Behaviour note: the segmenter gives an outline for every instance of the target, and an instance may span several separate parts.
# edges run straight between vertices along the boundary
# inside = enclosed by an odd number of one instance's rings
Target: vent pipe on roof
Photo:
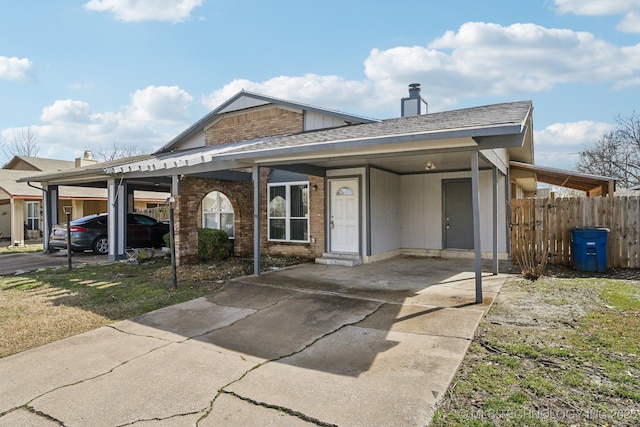
[[[409,97],[403,98],[401,100],[401,116],[406,117],[427,114],[428,110],[428,105],[426,101],[421,97],[420,92],[421,92],[420,83],[413,83],[409,85]]]

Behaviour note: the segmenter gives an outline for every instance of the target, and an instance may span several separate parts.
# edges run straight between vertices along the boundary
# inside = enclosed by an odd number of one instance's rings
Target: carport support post
[[[479,194],[479,155],[478,151],[471,151],[471,158],[472,192],[473,225],[473,236],[475,256],[475,279],[476,303],[482,303],[483,299],[482,290],[482,271],[481,248],[480,223]]]
[[[47,253],[55,251],[49,247],[49,236],[54,225],[58,223],[59,187],[56,185],[43,184],[43,201],[44,199],[43,208],[44,223],[43,234],[43,251]]]
[[[71,218],[73,210],[71,206],[64,206],[63,208],[65,213],[66,221],[66,226],[67,234],[66,238],[67,248],[67,252],[68,270],[72,270],[72,261],[71,238]]]
[[[170,250],[172,273],[172,286],[173,290],[177,290],[177,266],[176,261],[175,238],[175,220],[174,211],[175,197],[170,197],[165,200],[169,204],[170,240]]]
[[[254,216],[253,220],[254,232],[254,276],[260,276],[260,232],[260,166],[252,166],[252,178],[254,186]]]
[[[493,275],[497,275],[499,270],[498,259],[498,219],[499,215],[498,208],[499,210],[498,195],[498,182],[499,184],[498,176],[499,172],[497,167],[493,167],[493,186],[492,184],[493,191],[493,272],[492,270]]]
[[[127,213],[127,184],[121,179],[109,179],[107,185],[107,201],[109,250],[108,255],[109,261],[114,261],[126,258],[125,250],[126,248],[126,229],[127,225],[126,221]]]

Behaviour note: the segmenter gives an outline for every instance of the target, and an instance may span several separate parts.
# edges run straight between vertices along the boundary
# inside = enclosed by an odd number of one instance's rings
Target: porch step
[[[322,257],[315,259],[315,263],[319,264],[330,265],[336,265],[352,267],[362,264],[362,261],[360,255],[354,254],[328,253],[323,253]]]

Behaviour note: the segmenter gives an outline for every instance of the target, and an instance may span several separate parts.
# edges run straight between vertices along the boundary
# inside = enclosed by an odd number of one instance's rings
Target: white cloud
[[[34,68],[32,63],[29,59],[25,58],[10,57],[0,56],[0,79],[13,80],[34,80]]]
[[[534,131],[535,155],[535,160],[536,164],[563,169],[573,169],[576,163],[579,159],[579,152],[583,150],[587,144],[591,144],[599,140],[601,136],[609,132],[614,129],[614,125],[608,123],[589,121],[580,121],[576,122],[556,123],[538,131]]]
[[[554,0],[559,12],[562,13],[572,13],[580,15],[591,15],[595,16],[600,15],[605,15],[625,13],[630,10],[640,8],[640,2],[637,0]]]
[[[215,108],[243,89],[249,91],[284,99],[294,99],[299,102],[332,107],[338,109],[348,109],[354,106],[359,99],[371,101],[372,89],[369,82],[351,81],[338,76],[323,76],[315,74],[307,74],[303,76],[293,77],[282,76],[273,78],[263,82],[252,82],[248,80],[238,79],[234,80],[220,89],[204,97],[202,101],[204,105],[211,109]]]
[[[598,16],[609,15],[624,15],[622,21],[618,24],[617,29],[624,32],[636,33],[640,33],[640,0],[554,0],[559,13],[570,13],[580,15]]]
[[[84,4],[85,9],[101,12],[112,12],[118,20],[126,22],[157,21],[162,21],[174,23],[178,23],[183,22],[189,18],[193,10],[202,4],[203,0],[91,0]]]
[[[633,33],[640,33],[640,9],[635,11],[631,11],[626,14],[622,21],[618,24],[617,29],[624,32]]]
[[[142,90],[137,90],[131,97],[131,103],[128,109],[128,116],[133,120],[149,122],[183,122],[189,119],[188,106],[193,100],[192,96],[185,91],[176,86],[150,86]]]
[[[566,170],[575,170],[576,163],[580,160],[580,154],[576,151],[571,152],[535,152],[535,164],[548,167]]]
[[[86,102],[70,100],[56,100],[53,105],[44,108],[40,118],[45,122],[65,124],[82,123],[88,123],[91,121],[89,105]]]
[[[597,141],[603,135],[614,129],[613,124],[591,121],[577,121],[579,122],[557,123],[548,126],[542,130],[533,132],[536,146],[545,149],[552,146],[561,147],[566,147],[583,146]]]
[[[97,151],[101,148],[109,151],[113,144],[137,146],[147,152],[151,152],[160,147],[192,123],[186,110],[193,100],[192,96],[177,86],[150,86],[131,94],[130,103],[118,111],[92,112],[89,103],[79,100],[58,100],[43,109],[41,116],[41,125],[31,127],[37,135],[37,143],[40,148],[39,155],[43,157],[71,159],[80,156],[85,148]],[[2,130],[2,136],[9,139],[16,129],[10,128]]]
[[[301,76],[282,76],[261,82],[235,80],[202,99],[208,108],[214,108],[242,89],[348,111],[359,110],[377,116],[376,111],[388,110],[390,106],[397,106],[391,115],[399,113],[399,99],[407,94],[407,84],[415,82],[422,83],[422,93],[429,103],[429,111],[436,111],[451,108],[462,98],[483,97],[528,94],[551,90],[557,85],[569,83],[610,84],[616,89],[640,85],[640,44],[621,47],[597,38],[592,33],[549,28],[533,24],[514,24],[509,26],[487,23],[471,22],[463,25],[456,31],[449,31],[425,46],[401,46],[388,49],[373,49],[364,64],[366,80],[349,80],[336,76],[323,76],[312,74]]]

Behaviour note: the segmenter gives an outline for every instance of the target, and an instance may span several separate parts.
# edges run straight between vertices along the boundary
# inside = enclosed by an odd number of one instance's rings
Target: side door
[[[443,245],[445,249],[473,249],[473,228],[472,205],[472,192],[471,179],[443,180],[443,203],[444,207],[443,211]]]

